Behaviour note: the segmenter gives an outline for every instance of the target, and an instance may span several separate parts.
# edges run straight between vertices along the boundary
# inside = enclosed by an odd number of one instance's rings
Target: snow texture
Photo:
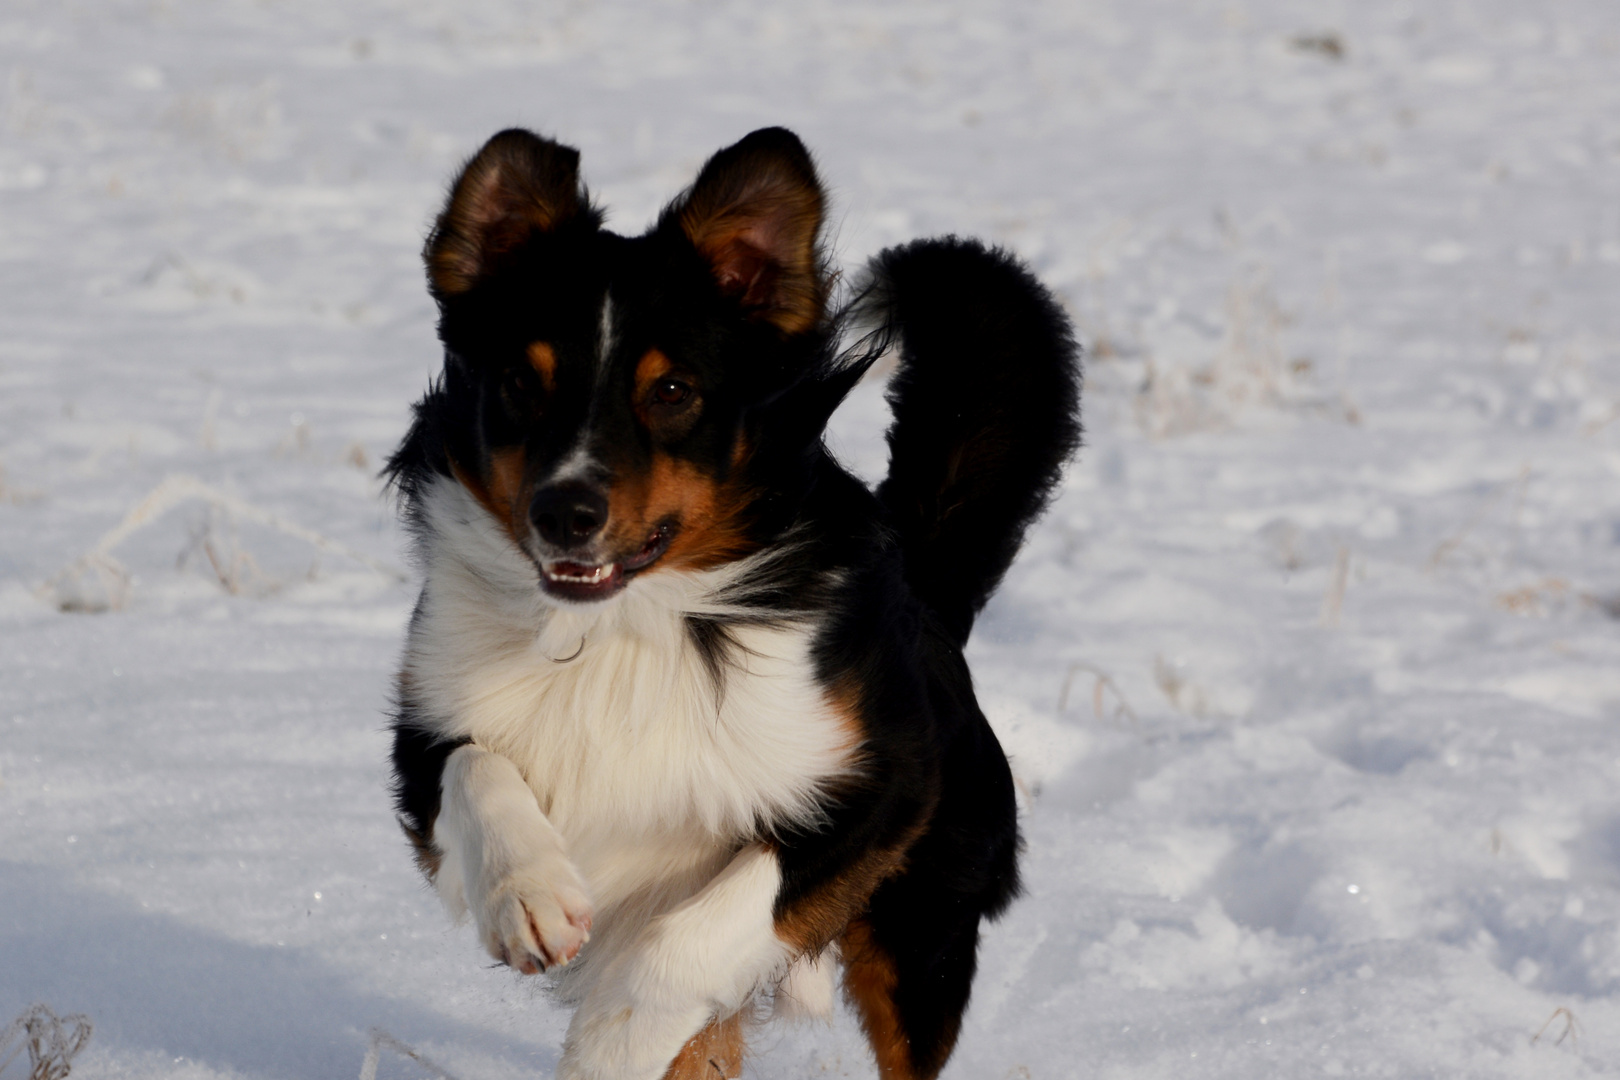
[[[386,803],[384,708],[413,588],[389,576],[403,543],[375,474],[438,360],[418,248],[456,164],[499,126],[527,124],[581,146],[588,180],[621,229],[639,229],[712,151],[760,125],[788,124],[814,148],[835,195],[834,241],[844,266],[913,236],[960,231],[1003,243],[1026,257],[1074,313],[1088,351],[1088,447],[969,646],[982,697],[1014,760],[1024,799],[1029,894],[987,933],[976,995],[950,1077],[1594,1077],[1620,1074],[1620,13],[1611,0],[1280,3],[1275,0],[817,3],[458,0],[7,0],[0,16],[0,1026],[36,1001],[95,1021],[75,1077],[455,1076],[468,1080],[550,1075],[564,1018],[528,981],[491,967],[420,882]],[[873,1075],[848,1015],[829,1026],[772,1029],[749,1068],[763,1078]],[[870,382],[836,419],[836,446],[866,476],[883,470],[881,385]],[[92,560],[74,563],[171,475],[183,499]]]

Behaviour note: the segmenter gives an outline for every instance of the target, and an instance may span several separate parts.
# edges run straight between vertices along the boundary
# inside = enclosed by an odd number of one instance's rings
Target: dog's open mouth
[[[634,574],[650,566],[660,558],[668,548],[673,531],[669,525],[660,525],[638,552],[626,559],[594,565],[562,560],[541,563],[541,583],[546,592],[557,598],[582,602],[605,599],[617,593]]]

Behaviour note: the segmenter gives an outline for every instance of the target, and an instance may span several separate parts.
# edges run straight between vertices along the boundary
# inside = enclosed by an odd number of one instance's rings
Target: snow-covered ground
[[[37,1000],[96,1023],[75,1077],[354,1077],[378,1026],[465,1080],[549,1074],[564,1019],[522,979],[488,964],[421,886],[387,807],[383,704],[413,586],[274,527],[290,523],[384,564],[401,562],[401,537],[374,475],[438,360],[417,249],[454,165],[498,126],[526,123],[576,144],[618,227],[637,230],[715,148],[765,123],[795,127],[817,151],[836,198],[835,242],[847,266],[892,241],[950,230],[990,237],[1024,254],[1075,313],[1089,351],[1087,450],[971,643],[981,693],[1013,756],[1025,794],[1029,895],[988,935],[974,1004],[951,1077],[1584,1077],[1620,1074],[1620,13],[1611,0],[1398,3],[1104,0],[963,4],[401,0],[6,0],[0,22],[0,1026]],[[762,1078],[873,1075],[848,1018],[829,1028],[772,1030],[751,1067]],[[187,475],[276,519],[189,500],[132,533],[99,568],[66,568],[169,475]],[[869,384],[838,419],[837,445],[868,476],[882,470],[880,387]],[[378,1076],[427,1075],[387,1046]]]

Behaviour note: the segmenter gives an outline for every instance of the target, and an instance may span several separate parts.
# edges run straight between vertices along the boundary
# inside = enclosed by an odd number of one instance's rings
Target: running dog
[[[643,236],[611,233],[580,182],[578,151],[523,130],[498,133],[465,165],[425,245],[445,361],[386,472],[398,489],[425,582],[409,627],[393,723],[396,806],[421,866],[454,913],[469,913],[488,954],[526,976],[544,972],[557,995],[576,1006],[556,1075],[571,1080],[737,1077],[749,1028],[769,1011],[827,1013],[839,975],[885,1080],[934,1078],[952,1052],[969,997],[981,924],[1018,895],[1019,834],[1009,765],[976,700],[962,647],[1079,442],[1079,357],[1069,322],[1051,295],[1009,254],[957,237],[919,241],[880,253],[839,302],[821,239],[826,199],[811,157],[792,132],[771,127],[716,153]],[[893,353],[889,475],[874,492],[840,466],[822,443],[828,417],[872,364]]]

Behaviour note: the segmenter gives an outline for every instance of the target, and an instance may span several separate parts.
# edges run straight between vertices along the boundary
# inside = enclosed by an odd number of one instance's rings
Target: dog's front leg
[[[493,957],[528,975],[571,961],[589,936],[591,905],[581,877],[568,856],[562,838],[540,810],[534,795],[511,760],[468,744],[448,755],[443,772],[441,809],[433,831],[433,843],[444,855],[435,884],[455,914],[470,909],[481,941]]]
[[[772,909],[782,882],[776,853],[759,843],[745,847],[706,888],[649,924],[637,939],[611,961],[571,1022],[557,1074],[560,1080],[659,1080],[686,1042],[713,1016],[727,1017],[745,1005],[755,989],[788,967],[795,951],[776,934]]]

